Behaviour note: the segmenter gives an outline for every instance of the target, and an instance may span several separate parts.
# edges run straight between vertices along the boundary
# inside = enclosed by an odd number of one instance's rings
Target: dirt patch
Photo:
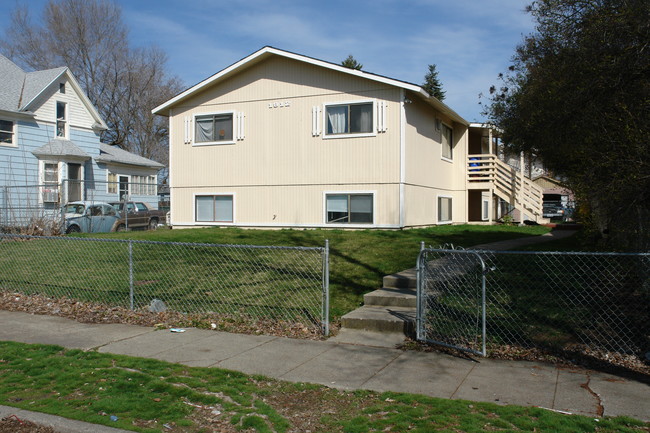
[[[0,291],[0,309],[5,310],[63,317],[75,320],[82,323],[117,323],[156,327],[164,329],[175,327],[190,327],[243,334],[279,336],[302,339],[321,340],[325,339],[320,330],[317,326],[308,326],[302,323],[268,319],[259,319],[238,315],[218,314],[214,313],[206,314],[186,314],[168,311],[162,312],[151,312],[146,309],[131,310],[121,307],[113,307],[98,303],[84,302],[66,298],[51,298],[39,295],[28,295],[12,292]],[[330,326],[331,331],[336,332],[338,326],[335,324]]]
[[[40,425],[29,421],[21,419],[13,415],[0,419],[0,433],[61,433],[61,432],[53,429],[52,427]]]

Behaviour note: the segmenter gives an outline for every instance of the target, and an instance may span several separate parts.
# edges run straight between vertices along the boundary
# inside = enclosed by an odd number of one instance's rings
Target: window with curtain
[[[11,145],[15,144],[14,141],[14,122],[5,120],[0,120],[0,144]]]
[[[326,111],[327,135],[353,134],[362,133],[373,133],[373,102],[354,104],[330,105],[326,106],[325,111]]]
[[[42,201],[46,203],[59,202],[59,168],[58,163],[48,163],[46,162],[42,164],[42,177],[43,181],[42,192]]]
[[[373,224],[373,194],[327,194],[326,200],[327,223],[348,223]]]
[[[452,222],[452,197],[438,197],[438,223]]]
[[[66,138],[67,136],[67,122],[66,103],[62,102],[56,102],[56,133],[57,137],[61,137]]]
[[[117,194],[118,190],[118,183],[117,174],[109,171],[107,181],[108,179],[107,188],[107,192],[111,194]]]
[[[453,159],[453,136],[452,129],[447,126],[443,124],[441,129],[442,153],[442,158]]]
[[[229,142],[233,141],[233,113],[227,113],[225,114],[217,114],[213,115],[197,116],[195,120],[195,142],[198,143],[225,142]]]
[[[198,222],[233,222],[233,195],[202,195],[195,197],[195,220]]]

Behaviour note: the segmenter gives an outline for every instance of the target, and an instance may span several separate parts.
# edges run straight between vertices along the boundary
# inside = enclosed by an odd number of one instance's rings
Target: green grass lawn
[[[322,247],[328,238],[330,246],[330,278],[331,314],[335,317],[342,315],[358,307],[362,301],[363,294],[381,287],[383,276],[401,271],[415,266],[421,240],[428,246],[436,247],[445,244],[467,247],[484,243],[547,233],[550,229],[540,226],[498,226],[450,225],[427,228],[396,231],[370,230],[347,231],[343,230],[250,230],[234,228],[219,228],[143,231],[94,235],[114,239],[129,239],[174,242],[191,242],[223,244]]]
[[[626,433],[648,431],[650,424],[624,417],[595,419],[591,417],[561,414],[538,408],[510,406],[441,399],[409,394],[339,391],[315,385],[295,384],[214,368],[197,368],[148,359],[64,349],[58,346],[0,342],[0,404],[63,416],[69,418],[140,432],[161,432],[170,431],[188,433],[223,431],[287,432],[291,427],[296,431],[360,433],[367,432],[475,432],[490,431]]]

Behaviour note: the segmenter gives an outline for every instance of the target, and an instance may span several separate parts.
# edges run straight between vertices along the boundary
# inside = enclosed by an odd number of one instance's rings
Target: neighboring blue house
[[[157,173],[164,165],[113,146],[100,143],[100,134],[108,127],[67,67],[27,73],[4,56],[0,56],[0,226],[32,216],[36,210],[58,209],[63,204],[75,200],[115,201],[127,194],[134,200],[144,201],[157,208]]]

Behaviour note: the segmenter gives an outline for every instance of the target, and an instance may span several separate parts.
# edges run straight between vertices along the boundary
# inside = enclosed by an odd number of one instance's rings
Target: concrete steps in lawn
[[[386,340],[394,345],[394,341],[403,340],[407,335],[411,335],[415,332],[416,306],[416,276],[414,268],[395,274],[385,276],[383,280],[383,288],[364,295],[364,305],[342,317],[342,335],[346,335],[349,340],[351,335],[356,335],[357,339],[362,339],[364,335],[386,334]],[[370,340],[368,344],[374,344]],[[343,338],[341,342],[345,342]]]

